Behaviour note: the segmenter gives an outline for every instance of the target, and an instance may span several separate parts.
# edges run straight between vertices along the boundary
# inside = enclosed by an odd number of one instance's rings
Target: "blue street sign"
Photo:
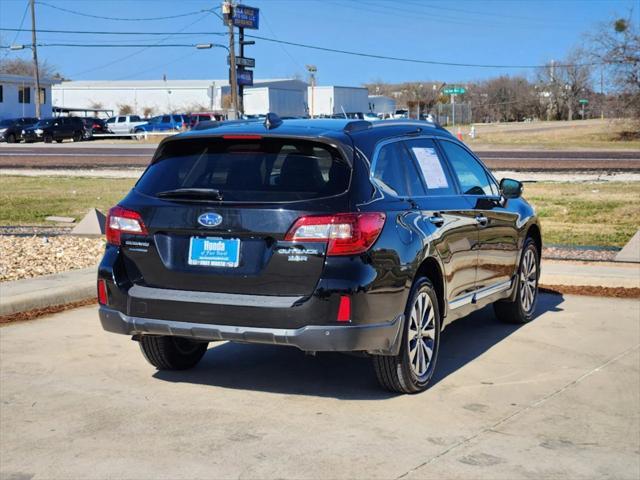
[[[233,25],[240,28],[259,29],[259,8],[250,7],[243,5],[236,5],[233,9],[232,17],[231,17]]]

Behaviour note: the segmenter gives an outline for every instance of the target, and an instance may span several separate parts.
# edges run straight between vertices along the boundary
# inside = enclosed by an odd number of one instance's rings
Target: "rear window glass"
[[[351,168],[332,147],[312,142],[277,139],[243,140],[199,139],[171,142],[166,144],[156,160],[147,170],[136,185],[136,191],[154,196],[161,192],[187,188],[215,189],[220,192],[224,201],[255,202],[282,202],[312,199],[335,195],[344,192],[349,186]]]

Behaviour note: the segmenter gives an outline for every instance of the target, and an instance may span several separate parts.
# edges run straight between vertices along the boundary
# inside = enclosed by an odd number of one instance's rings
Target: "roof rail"
[[[355,120],[350,122],[349,122],[344,126],[343,131],[346,133],[350,133],[365,130],[373,127],[372,122],[364,120]]]

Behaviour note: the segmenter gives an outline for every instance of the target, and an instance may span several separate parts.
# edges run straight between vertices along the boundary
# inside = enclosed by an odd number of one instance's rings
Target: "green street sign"
[[[579,99],[579,103],[585,105],[589,103],[590,102],[586,99]]]
[[[462,94],[466,93],[466,88],[462,87],[448,87],[443,89],[443,93],[449,95]]]

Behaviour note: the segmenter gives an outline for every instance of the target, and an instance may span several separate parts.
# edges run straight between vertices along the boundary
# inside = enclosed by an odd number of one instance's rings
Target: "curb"
[[[97,266],[33,278],[0,283],[0,316],[6,316],[29,311],[48,308],[53,306],[64,305],[87,300],[96,297]]]

